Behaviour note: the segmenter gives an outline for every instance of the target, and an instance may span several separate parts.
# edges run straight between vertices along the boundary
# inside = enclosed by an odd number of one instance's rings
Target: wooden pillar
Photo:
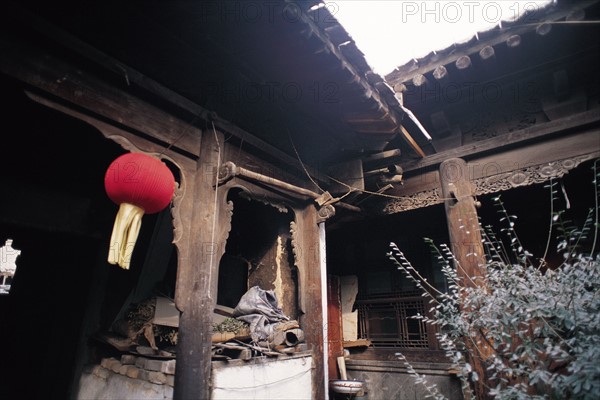
[[[440,166],[440,180],[442,188],[442,196],[445,200],[445,207],[451,248],[461,267],[457,273],[467,275],[472,278],[482,276],[482,272],[485,265],[485,258],[478,218],[473,195],[473,186],[469,179],[469,172],[465,160],[454,158],[442,162]],[[471,282],[467,278],[464,282]]]
[[[442,162],[440,166],[440,179],[444,201],[451,249],[458,262],[457,273],[462,280],[464,285],[470,286],[482,284],[481,278],[484,274],[486,261],[474,198],[474,188],[469,178],[469,172],[467,164],[463,159],[453,158]],[[469,361],[474,371],[478,373],[480,379],[475,385],[475,394],[477,399],[487,399],[487,391],[484,384],[488,375],[484,361],[493,351],[487,343],[483,341],[478,332],[473,334],[476,346],[469,340],[465,341],[469,349],[470,357]]]
[[[224,141],[222,134],[209,130],[202,133],[200,158],[194,171],[182,171],[183,181],[186,186],[177,200],[174,209],[175,243],[178,248],[178,269],[175,302],[180,314],[174,394],[174,399],[209,399],[210,395],[212,318],[217,296],[219,261],[224,252],[226,238],[230,229],[231,212],[226,202],[226,189],[221,187],[215,189],[215,178]]]
[[[324,351],[325,351],[323,330],[324,328],[322,298],[322,286],[327,284],[321,280],[321,262],[325,255],[321,253],[320,239],[317,210],[312,204],[300,209],[295,209],[295,220],[292,224],[293,249],[299,273],[299,303],[301,314],[299,321],[301,327],[304,331],[306,344],[313,354],[312,389],[312,399],[326,399],[328,393],[325,389],[325,372]]]

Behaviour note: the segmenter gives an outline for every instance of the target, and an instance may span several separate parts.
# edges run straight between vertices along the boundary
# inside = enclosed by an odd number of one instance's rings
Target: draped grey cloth
[[[265,341],[273,334],[274,327],[281,321],[288,321],[289,319],[278,306],[278,300],[273,290],[264,290],[257,286],[253,286],[242,297],[232,313],[234,317],[249,324],[251,337],[254,342]]]

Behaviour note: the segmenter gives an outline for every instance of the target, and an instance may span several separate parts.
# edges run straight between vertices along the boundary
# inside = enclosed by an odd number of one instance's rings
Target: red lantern
[[[141,153],[127,153],[115,159],[110,165],[105,175],[105,187],[108,197],[119,206],[112,232],[108,262],[112,264],[116,264],[125,269],[129,269],[131,255],[140,230],[142,215],[160,212],[169,205],[175,191],[175,180],[171,171],[160,159]]]

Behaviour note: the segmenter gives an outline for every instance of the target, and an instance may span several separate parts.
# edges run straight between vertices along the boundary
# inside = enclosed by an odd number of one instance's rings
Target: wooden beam
[[[400,160],[401,153],[401,149],[393,149],[377,153],[371,154],[362,158],[363,164],[380,164],[395,163]]]
[[[125,127],[129,130],[163,143],[164,147],[192,155],[197,155],[199,147],[199,138],[190,122],[184,121],[156,107],[118,89],[90,74],[54,56],[44,49],[0,38],[0,45],[3,55],[0,59],[0,71],[25,83],[94,114],[96,118],[110,120],[114,124]]]
[[[281,162],[292,167],[303,174],[309,173],[311,177],[321,183],[328,185],[332,183],[329,177],[309,165],[303,164],[300,160],[289,155],[238,127],[232,123],[215,116],[213,119],[216,128],[222,131],[233,135],[251,146]]]
[[[600,151],[600,142],[598,138],[600,128],[567,136],[561,136],[545,142],[536,143],[518,148],[508,150],[504,152],[476,157],[468,161],[470,179],[474,180],[487,178],[491,176],[518,171],[530,167],[551,163],[559,160],[572,159],[588,155],[593,159]],[[426,169],[418,171],[410,176],[404,178],[404,184],[389,194],[401,196],[409,196],[418,192],[433,189],[439,187],[438,171]]]
[[[480,157],[469,161],[470,179],[475,180],[503,173],[508,173],[523,170],[527,168],[546,165],[560,160],[573,159],[588,156],[593,159],[600,151],[600,126],[597,129],[564,137],[560,137],[547,141],[513,149],[503,153]]]
[[[419,145],[418,144],[407,130],[401,124],[400,129],[401,133],[403,137],[409,144],[417,153],[422,158],[426,157],[426,155]]]
[[[557,178],[563,175],[583,162],[600,156],[600,126],[570,135],[560,135],[542,142],[538,142],[493,154],[482,154],[468,161],[469,178],[476,186],[478,195],[499,192],[513,187],[540,183],[551,178]],[[402,186],[398,186],[387,193],[395,197],[385,203],[384,213],[388,214],[395,213],[442,203],[439,174],[436,170],[423,169],[412,172],[409,177],[404,177]]]
[[[419,87],[426,85],[428,82],[427,78],[423,75],[422,74],[418,74],[414,76],[412,80],[414,86]]]
[[[449,77],[448,76],[448,73],[447,68],[442,65],[440,65],[434,69],[433,74],[434,77],[437,81],[444,82],[445,78]]]
[[[542,23],[536,27],[536,33],[540,36],[544,36],[548,35],[551,31],[552,29],[552,25],[549,23]]]
[[[512,35],[506,39],[506,43],[509,48],[514,49],[521,45],[522,39],[520,35]]]
[[[495,56],[495,51],[493,47],[491,46],[487,46],[485,47],[479,51],[479,55],[482,60],[487,61],[492,60]]]
[[[91,125],[95,128],[108,139],[112,140],[128,151],[142,151],[148,153],[153,153],[161,158],[165,158],[174,163],[177,167],[182,168],[188,165],[195,165],[195,161],[187,157],[175,152],[170,149],[166,149],[161,145],[118,127],[108,122],[104,122],[89,115],[57,102],[43,96],[43,95],[26,90],[25,93],[30,99],[50,108],[71,116]],[[199,136],[200,130],[194,127],[193,128]]]
[[[455,65],[458,70],[462,71],[468,69],[472,64],[470,57],[466,55],[463,55],[456,60]]]
[[[304,167],[310,173],[312,177],[321,183],[326,184],[332,183],[328,177],[313,167],[306,165],[302,165],[300,161],[230,122],[219,117],[209,110],[202,107],[185,97],[164,86],[86,43],[12,3],[11,6],[11,15],[19,19],[23,24],[76,53],[90,60],[99,66],[122,78],[129,85],[135,85],[182,110],[184,114],[188,114],[190,121],[212,121],[217,129],[234,136],[250,146],[271,157],[304,173]],[[9,57],[4,53],[3,59]]]
[[[522,146],[529,142],[542,139],[549,136],[565,132],[574,129],[584,129],[589,126],[596,125],[600,120],[600,109],[595,109],[587,112],[574,115],[554,121],[531,126],[531,127],[474,143],[431,155],[420,160],[403,163],[402,167],[405,173],[410,172],[415,172],[421,169],[437,165],[449,158],[464,157],[474,158],[488,152],[498,153],[504,151],[513,146]]]
[[[264,175],[236,165],[232,162],[229,161],[224,163],[219,172],[219,182],[221,183],[232,178],[237,176],[263,183],[269,186],[281,189],[288,192],[294,193],[301,196],[309,197],[316,201],[317,201],[327,193],[319,194],[310,190],[279,180],[271,176]],[[360,208],[338,201],[336,202],[331,202],[330,204],[356,212],[362,212]]]

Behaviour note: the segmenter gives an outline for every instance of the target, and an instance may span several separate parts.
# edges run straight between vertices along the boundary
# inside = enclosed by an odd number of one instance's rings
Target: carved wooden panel
[[[392,214],[396,213],[429,206],[444,202],[441,198],[439,188],[427,190],[415,193],[392,201],[386,204],[383,210],[383,214]]]
[[[475,190],[476,195],[480,195],[498,192],[518,187],[541,183],[545,182],[551,179],[560,178],[583,162],[592,159],[592,154],[583,156],[566,159],[542,165],[539,165],[519,170],[494,175],[487,177],[474,180]]]
[[[475,179],[471,180],[475,187],[475,195],[481,195],[499,192],[519,187],[542,183],[554,179],[562,177],[570,171],[578,166],[583,162],[592,159],[600,153],[596,152],[585,155],[559,160],[557,161],[501,173]],[[414,193],[391,201],[385,204],[381,213],[388,214],[392,214],[442,203],[443,199],[438,188],[434,188]]]

